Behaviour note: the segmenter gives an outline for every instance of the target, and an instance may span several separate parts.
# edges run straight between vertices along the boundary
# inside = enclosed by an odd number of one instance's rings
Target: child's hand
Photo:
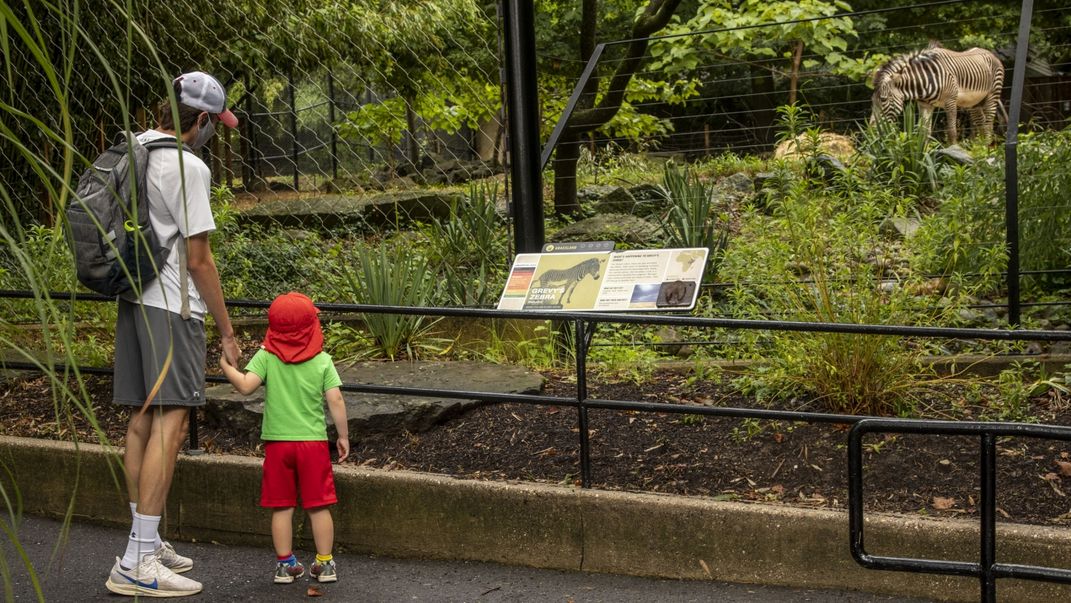
[[[219,361],[219,366],[223,369],[229,368],[231,366],[228,362],[225,355],[221,355]]]
[[[350,450],[350,444],[348,438],[337,438],[336,444],[339,456],[337,462],[341,463],[349,456]]]

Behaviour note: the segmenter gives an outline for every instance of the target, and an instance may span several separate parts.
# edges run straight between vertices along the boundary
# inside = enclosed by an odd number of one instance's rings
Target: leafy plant
[[[914,299],[906,286],[887,291],[880,286],[886,267],[878,225],[886,210],[887,199],[879,196],[849,196],[835,189],[816,194],[805,182],[792,183],[778,203],[776,215],[769,217],[754,211],[745,216],[739,243],[729,250],[722,268],[725,281],[743,283],[729,290],[729,305],[735,316],[816,322],[872,324],[923,324],[940,321],[957,305],[954,298],[947,307],[929,311],[919,309],[928,302]],[[828,412],[902,415],[913,413],[919,394],[934,377],[918,362],[922,351],[902,338],[850,334],[778,332],[768,335],[773,345],[768,362],[737,383],[765,396],[784,399],[805,395],[815,398]]]
[[[508,320],[493,320],[489,332],[489,341],[479,356],[491,362],[517,363],[536,370],[556,367],[574,361],[573,356],[562,356],[567,350],[569,354],[575,349],[572,345],[573,335],[569,328],[561,331],[552,328],[551,323],[542,323],[530,328],[524,323]]]
[[[728,217],[725,213],[716,215],[713,197],[714,185],[703,181],[687,166],[680,168],[673,161],[665,165],[662,187],[668,200],[668,208],[661,221],[666,243],[668,247],[687,248],[704,247],[709,249],[707,278],[712,280],[717,272],[717,267],[728,241]]]
[[[917,198],[932,194],[938,188],[939,176],[939,164],[936,153],[941,147],[917,118],[914,105],[910,103],[903,108],[902,127],[888,120],[878,120],[863,130],[859,151],[869,164],[870,179],[880,184],[891,188],[899,194]]]
[[[435,301],[437,286],[424,258],[403,250],[388,252],[384,245],[376,251],[361,247],[356,257],[357,265],[355,269],[344,266],[339,267],[340,286],[339,297],[363,304],[411,307],[431,306]],[[372,347],[369,351],[393,360],[403,353],[410,358],[415,358],[422,352],[442,352],[443,341],[429,337],[429,330],[437,321],[421,315],[370,312],[363,315]]]

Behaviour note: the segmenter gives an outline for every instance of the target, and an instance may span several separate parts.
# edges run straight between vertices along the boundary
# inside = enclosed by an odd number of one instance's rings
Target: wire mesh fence
[[[196,68],[215,73],[225,85],[241,127],[222,131],[204,152],[216,182],[217,228],[214,243],[228,297],[268,299],[286,289],[306,289],[322,300],[353,301],[374,270],[396,270],[413,251],[428,265],[429,303],[491,306],[497,298],[511,257],[499,22],[494,3],[442,0],[426,4],[266,2],[250,7],[240,3],[186,1],[157,8],[135,2],[112,23],[85,18],[97,4],[76,13],[60,4],[37,12],[13,5],[10,23],[38,21],[39,38],[11,35],[4,52],[9,134],[0,144],[9,226],[26,226],[14,238],[54,269],[29,278],[15,253],[4,254],[0,275],[6,289],[76,290],[58,232],[50,232],[78,172],[123,129],[148,129],[174,75]],[[880,291],[903,286],[942,294],[962,283],[986,283],[991,295],[960,302],[961,314],[1000,322],[1004,244],[1002,194],[1004,167],[997,147],[967,169],[934,143],[921,158],[892,157],[889,197],[912,197],[915,201],[882,200],[885,249],[870,249],[869,270],[814,276],[814,267],[756,270],[771,257],[732,258],[748,249],[742,215],[760,205],[776,220],[800,175],[791,160],[828,161],[802,171],[817,183],[806,194],[866,197],[840,176],[859,169],[856,158],[898,153],[884,138],[868,138],[873,70],[893,58],[937,45],[958,50],[975,44],[995,51],[1012,80],[1018,10],[1003,3],[947,1],[886,6],[863,2],[851,13],[832,3],[769,3],[783,15],[761,14],[751,2],[732,10],[705,4],[694,13],[681,13],[645,45],[612,119],[597,128],[575,128],[577,115],[604,107],[619,69],[631,64],[630,13],[614,16],[620,41],[605,43],[590,83],[573,88],[584,69],[569,8],[545,2],[537,18],[544,137],[563,128],[544,176],[548,219],[560,206],[581,208],[550,227],[552,240],[615,238],[623,246],[707,246],[713,250],[704,313],[740,317],[745,296],[756,316],[861,320],[844,311],[824,315],[808,301],[806,317],[772,299],[801,300],[829,284],[867,282]],[[1043,176],[1025,184],[1020,216],[1025,278],[1042,285],[1025,306],[1045,309],[1062,302],[1071,232],[1062,184],[1045,171],[1065,146],[1058,134],[1071,114],[1071,76],[1065,75],[1071,41],[1064,2],[1043,2],[1035,10],[1021,121],[1032,136],[1023,166]],[[667,160],[694,165],[695,182],[684,172],[677,179],[708,197],[708,240],[689,241],[689,226],[665,203],[674,186],[664,168]],[[943,216],[922,232],[927,245],[903,241],[912,213]],[[602,233],[581,227],[594,214],[610,214],[610,228]],[[930,131],[943,141],[944,114],[938,111]],[[900,247],[929,260],[905,266]],[[915,309],[925,314],[938,301],[921,298]],[[917,159],[917,174],[904,175],[903,161]],[[558,121],[570,101],[577,111]],[[998,117],[997,142],[1007,127]],[[380,248],[396,250],[376,261]],[[65,164],[68,149],[80,157]]]

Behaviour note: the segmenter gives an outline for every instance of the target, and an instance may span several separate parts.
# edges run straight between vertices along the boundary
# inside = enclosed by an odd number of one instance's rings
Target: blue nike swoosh
[[[130,582],[136,585],[140,586],[144,588],[157,589],[158,587],[158,580],[154,579],[152,583],[148,583],[142,582],[124,574],[120,570],[119,574]]]

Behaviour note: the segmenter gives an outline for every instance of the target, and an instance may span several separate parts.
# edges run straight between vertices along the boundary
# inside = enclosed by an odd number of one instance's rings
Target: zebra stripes
[[[1000,60],[989,50],[974,48],[961,52],[935,47],[897,57],[879,68],[874,77],[875,90],[872,99],[872,118],[894,119],[901,113],[906,102],[917,101],[924,126],[928,130],[934,108],[943,108],[947,115],[947,143],[954,144],[957,140],[957,113],[959,109],[968,109],[974,134],[980,132],[988,139],[992,134],[994,117],[1002,94],[1004,68]]]
[[[571,302],[571,294],[579,282],[589,275],[595,280],[599,279],[600,262],[599,258],[591,258],[565,269],[549,269],[533,279],[533,285],[540,287],[565,286],[557,302],[560,306],[564,297],[567,303]]]

